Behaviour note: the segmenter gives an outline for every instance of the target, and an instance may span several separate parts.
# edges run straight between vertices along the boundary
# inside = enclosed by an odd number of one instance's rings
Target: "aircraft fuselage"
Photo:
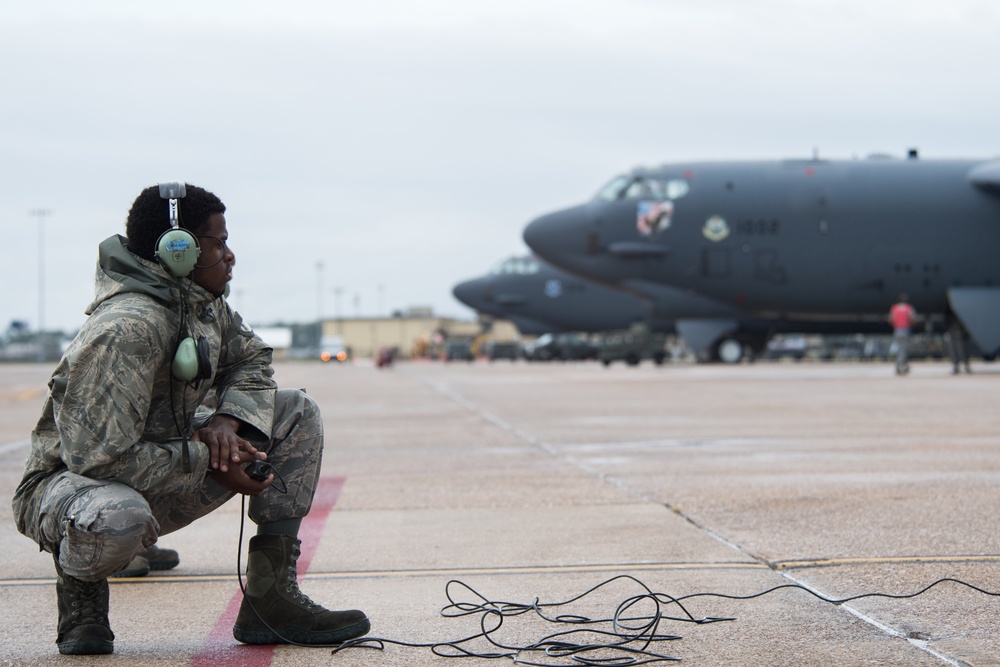
[[[611,284],[641,288],[642,283],[664,284],[696,292],[756,316],[801,318],[884,314],[900,293],[906,293],[919,312],[946,313],[949,287],[1000,286],[1000,195],[970,180],[970,171],[984,162],[906,160],[823,161],[819,160],[671,165],[636,172],[624,180],[617,194],[613,188],[587,204],[538,218],[525,229],[525,241],[541,256],[564,269]]]

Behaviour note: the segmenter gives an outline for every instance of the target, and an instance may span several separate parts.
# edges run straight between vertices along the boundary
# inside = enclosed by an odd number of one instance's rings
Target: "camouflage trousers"
[[[127,485],[112,481],[92,479],[65,470],[47,483],[40,508],[38,539],[41,549],[58,554],[60,567],[69,575],[82,580],[100,580],[124,568],[134,556],[155,543],[159,536],[178,530],[221,506],[236,494],[207,477],[199,493],[188,495],[156,495],[154,490],[141,494]],[[249,517],[257,523],[304,517],[310,510],[320,472],[323,444],[323,425],[316,401],[299,390],[285,389],[276,391],[274,424],[269,442],[252,443],[268,455],[267,460],[277,471],[275,484],[249,501]],[[194,426],[196,430],[210,419],[211,411],[200,407],[195,415]],[[286,495],[278,490],[286,487]]]

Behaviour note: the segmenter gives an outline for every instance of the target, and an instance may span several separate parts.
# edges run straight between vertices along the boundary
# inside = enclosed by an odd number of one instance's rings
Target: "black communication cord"
[[[838,605],[869,597],[896,599],[914,598],[943,583],[956,583],[988,596],[1000,597],[1000,592],[992,592],[954,578],[942,578],[911,594],[866,593],[838,599],[826,597],[803,585],[783,584],[752,594],[743,596],[704,592],[677,597],[654,591],[632,575],[617,575],[568,600],[542,604],[536,596],[529,604],[489,600],[461,581],[451,580],[446,585],[445,594],[449,602],[440,612],[443,617],[457,617],[479,614],[480,632],[460,639],[444,642],[418,643],[375,637],[363,637],[345,642],[334,649],[333,653],[350,648],[384,649],[387,644],[428,649],[440,657],[510,658],[516,663],[538,667],[557,667],[568,664],[596,667],[625,667],[681,660],[650,649],[657,643],[681,639],[679,635],[659,633],[660,621],[673,621],[702,624],[736,620],[735,617],[694,617],[682,603],[698,597],[715,597],[733,600],[752,600],[783,589],[800,589],[827,603]],[[581,600],[598,590],[619,581],[629,581],[639,585],[645,592],[622,601],[611,618],[596,619],[574,614],[546,615],[545,609],[564,606]],[[502,627],[504,618],[529,612],[548,623],[572,626],[589,626],[552,633],[531,644],[515,646],[502,643],[493,636]],[[479,602],[458,602],[453,595],[453,588],[461,588],[478,598]],[[473,650],[463,645],[479,639],[500,650]],[[664,610],[675,605],[681,615],[667,616]],[[650,612],[642,613],[635,609],[640,604],[653,605]],[[611,630],[593,626],[603,625],[611,625]]]
[[[176,279],[179,296],[179,324],[174,347],[176,351],[184,339],[190,335],[188,324],[190,317],[190,297],[195,284],[194,279],[189,277],[185,285],[183,276]],[[190,463],[187,439],[192,435],[190,423],[183,428],[177,414],[174,398],[174,383],[175,377],[171,371],[170,376],[170,389],[171,411],[176,429],[179,435],[184,441],[183,458],[186,472],[190,472]],[[183,388],[182,413],[185,420],[187,416],[187,388],[196,388],[201,384],[201,378],[184,382]],[[195,264],[195,269],[201,269],[210,268],[220,263],[225,257],[221,257],[213,263],[208,265]]]
[[[169,389],[171,412],[176,429],[183,442],[182,449],[182,460],[185,472],[190,473],[191,469],[190,465],[189,438],[192,434],[190,423],[187,419],[187,389],[197,387],[201,380],[184,382],[182,389],[182,419],[178,418],[175,400],[175,375],[170,371]],[[187,323],[189,316],[189,304],[188,300],[193,289],[194,284],[193,280],[189,280],[186,289],[182,279],[178,277],[179,303],[179,324],[174,349],[176,350],[187,334]],[[184,427],[181,423],[181,419],[188,422]]]

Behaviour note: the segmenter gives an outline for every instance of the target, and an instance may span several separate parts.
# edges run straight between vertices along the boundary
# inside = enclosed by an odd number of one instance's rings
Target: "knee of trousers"
[[[70,498],[55,498],[59,509],[42,515],[42,536],[46,542],[43,546],[57,555],[60,566],[65,573],[78,579],[93,581],[103,579],[124,568],[134,556],[156,541],[159,527],[147,501],[135,490],[119,483],[94,481],[94,485],[76,490]]]
[[[283,389],[277,392],[275,400],[275,419],[268,459],[275,468],[280,478],[277,487],[273,486],[260,495],[250,499],[249,516],[257,523],[304,517],[310,509],[317,485],[321,467],[324,439],[322,419],[319,407],[314,399],[301,390]],[[288,493],[278,492],[283,486]]]
[[[321,412],[317,402],[303,390],[297,389],[279,389],[275,396],[275,414],[272,434],[272,440],[282,441],[294,434],[305,439],[316,437],[322,439],[323,433],[323,425]]]

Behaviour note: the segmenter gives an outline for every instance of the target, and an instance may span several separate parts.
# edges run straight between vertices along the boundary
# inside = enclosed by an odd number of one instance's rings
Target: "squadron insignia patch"
[[[729,225],[723,217],[718,215],[714,215],[707,219],[702,230],[704,236],[708,239],[714,242],[720,241],[729,236],[730,230]]]

